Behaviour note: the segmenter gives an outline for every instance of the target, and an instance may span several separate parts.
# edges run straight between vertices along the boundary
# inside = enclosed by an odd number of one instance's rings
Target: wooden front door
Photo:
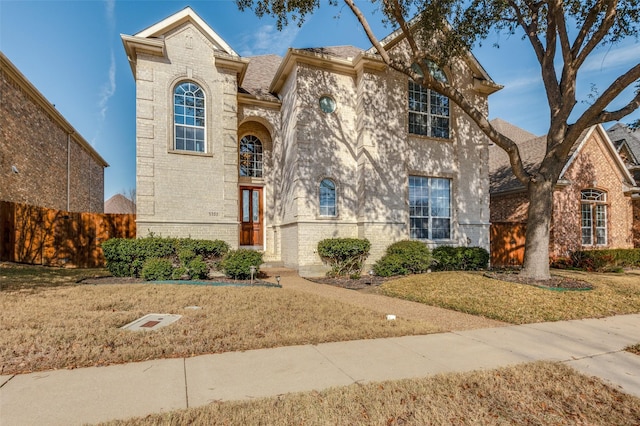
[[[259,187],[248,187],[242,186],[240,189],[240,218],[241,222],[240,233],[240,245],[251,246],[259,246],[263,245],[263,213],[262,192],[263,188]]]

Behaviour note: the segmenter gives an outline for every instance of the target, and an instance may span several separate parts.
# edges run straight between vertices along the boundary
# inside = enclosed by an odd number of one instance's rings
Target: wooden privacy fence
[[[135,214],[125,214],[75,213],[3,201],[0,201],[0,260],[23,263],[51,266],[68,266],[88,268],[105,266],[105,261],[100,243],[110,238],[136,238]]]
[[[494,267],[505,267],[522,266],[524,259],[524,253],[526,225],[525,223],[500,222],[491,224],[490,231],[491,265]]]

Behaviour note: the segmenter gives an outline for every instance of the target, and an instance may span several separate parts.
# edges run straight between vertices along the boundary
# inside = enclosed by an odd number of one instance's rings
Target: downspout
[[[67,144],[67,203],[66,210],[70,212],[70,151],[71,137],[72,133],[68,133]]]

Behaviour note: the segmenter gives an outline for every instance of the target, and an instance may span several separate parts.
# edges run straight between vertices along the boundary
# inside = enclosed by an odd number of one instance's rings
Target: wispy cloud
[[[618,47],[602,48],[586,60],[582,68],[583,72],[611,70],[622,67],[629,68],[637,64],[640,57],[640,43],[636,42],[631,44]]]
[[[510,91],[535,88],[537,89],[541,86],[537,86],[542,83],[542,79],[540,74],[535,72],[531,72],[520,76],[511,80],[504,82],[500,82],[504,87],[504,91]]]
[[[251,56],[272,53],[282,55],[292,44],[300,30],[298,26],[293,25],[289,27],[285,27],[282,31],[278,31],[274,25],[264,25],[251,33],[242,38],[239,53],[243,56]]]
[[[104,0],[105,5],[106,17],[107,22],[112,30],[115,26],[115,0]]]
[[[109,71],[108,72],[108,81],[103,85],[101,90],[99,103],[100,111],[100,116],[104,121],[108,107],[108,102],[111,97],[115,94],[116,88],[116,63],[115,56],[113,50],[111,50]]]

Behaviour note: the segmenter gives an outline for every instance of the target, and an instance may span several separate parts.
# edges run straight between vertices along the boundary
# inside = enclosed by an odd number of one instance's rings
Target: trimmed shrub
[[[254,277],[256,277],[259,270],[259,266],[263,263],[262,258],[262,253],[255,251],[246,249],[230,250],[220,264],[221,268],[228,277],[236,279],[251,279],[251,266],[255,266],[256,270]]]
[[[197,255],[188,263],[187,267],[188,273],[191,279],[203,279],[207,277],[209,271],[209,267],[205,261],[203,260],[201,255]]]
[[[201,256],[203,261],[213,264],[228,252],[229,247],[226,242],[219,240],[196,240],[189,238],[165,238],[152,236],[136,239],[124,239],[116,238],[107,240],[101,244],[106,261],[107,268],[113,276],[129,276],[140,277],[145,260],[153,258],[165,258],[171,260],[173,264],[185,267],[199,255]]]
[[[190,278],[188,274],[187,268],[181,266],[176,268],[175,268],[172,273],[172,279],[176,280],[180,280],[183,279],[185,278],[182,278],[186,276]]]
[[[415,274],[426,272],[431,266],[431,254],[429,248],[423,243],[418,241],[404,240],[395,243],[386,248],[386,253],[373,267],[374,273],[379,276],[385,276]]]
[[[331,269],[327,274],[329,276],[359,276],[362,270],[363,261],[368,257],[370,248],[370,243],[367,239],[345,238],[322,239],[318,244],[318,253],[323,260],[330,265]]]
[[[156,280],[166,280],[172,277],[173,271],[173,267],[172,262],[168,259],[151,258],[146,260],[142,268],[141,275],[143,279],[147,281]]]
[[[441,246],[436,248],[432,251],[433,261],[433,266],[434,270],[442,271],[461,270],[478,270],[487,268],[490,256],[486,249],[479,247],[461,247]]]
[[[603,249],[601,250],[594,250],[576,251],[571,253],[569,261],[570,267],[581,269],[588,271],[613,272],[618,272],[623,268],[628,267],[635,268],[640,267],[640,249]]]

